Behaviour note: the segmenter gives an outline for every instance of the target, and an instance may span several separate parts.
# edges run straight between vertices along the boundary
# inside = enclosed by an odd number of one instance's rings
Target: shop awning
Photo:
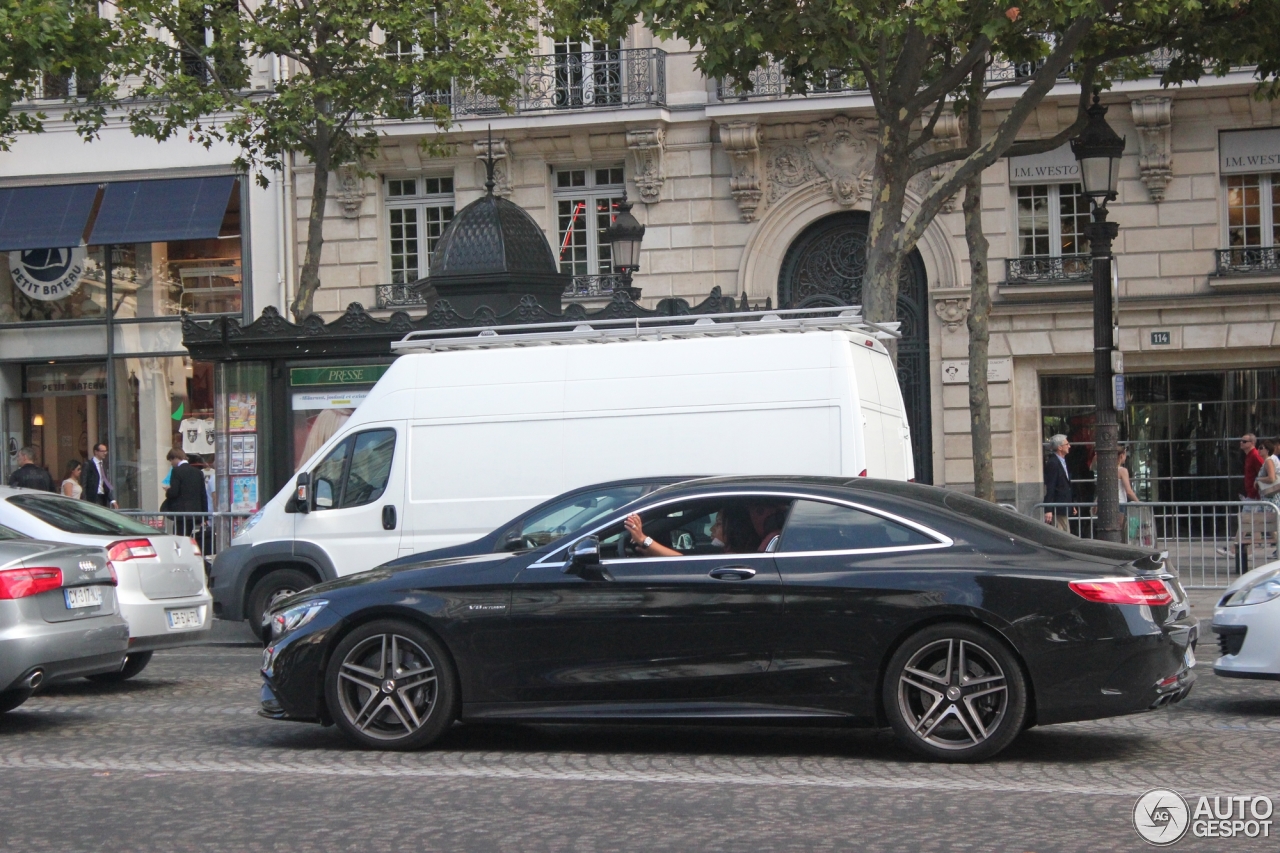
[[[80,246],[98,190],[98,184],[76,184],[70,185],[40,186],[0,189],[0,251],[11,251],[46,248],[65,248]]]
[[[218,236],[236,178],[232,176],[171,179],[110,183],[107,187],[88,242],[93,245],[139,243],[212,238]]]

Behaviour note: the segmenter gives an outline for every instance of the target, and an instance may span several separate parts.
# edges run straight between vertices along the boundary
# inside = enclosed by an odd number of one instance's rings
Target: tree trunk
[[[881,190],[871,203],[866,250],[866,265],[862,286],[862,301],[863,317],[872,322],[892,322],[898,319],[897,304],[900,277],[905,256],[896,239],[902,222],[906,198],[906,186],[911,177],[911,165],[908,156],[896,152],[905,151],[910,126],[885,125],[881,131],[872,186]],[[896,365],[897,348],[895,341],[885,341]]]
[[[306,251],[300,273],[297,293],[290,309],[296,323],[302,323],[313,311],[314,295],[320,285],[319,268],[324,238],[323,234],[324,216],[330,172],[330,153],[329,136],[322,125],[317,135],[314,160],[315,164],[314,182],[308,221]]]
[[[963,206],[964,224],[971,271],[971,294],[967,325],[968,330],[969,378],[968,383],[974,482],[974,494],[980,498],[994,503],[995,495],[992,449],[990,401],[988,391],[989,319],[991,306],[988,270],[988,244],[982,225],[982,174],[978,171],[966,182]],[[982,142],[982,112],[985,63],[975,69],[970,87],[966,122],[967,146],[973,150]]]

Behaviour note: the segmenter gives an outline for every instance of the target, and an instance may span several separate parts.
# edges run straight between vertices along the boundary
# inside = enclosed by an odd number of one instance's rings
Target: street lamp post
[[[1117,407],[1123,409],[1123,379],[1115,346],[1112,285],[1112,242],[1118,233],[1118,225],[1107,220],[1107,202],[1117,197],[1118,172],[1125,142],[1105,121],[1106,110],[1095,93],[1092,106],[1088,110],[1088,124],[1080,137],[1072,141],[1072,149],[1079,162],[1084,194],[1091,199],[1093,220],[1088,229],[1091,249],[1094,310],[1094,340],[1096,496],[1097,504],[1097,538],[1118,543],[1121,538],[1121,519],[1118,492],[1118,434]]]
[[[626,198],[625,194],[618,206],[619,212],[606,231],[606,239],[611,245],[611,255],[613,266],[620,271],[623,277],[623,288],[633,301],[638,301],[641,289],[632,287],[632,275],[638,269],[639,252],[646,228],[631,213],[632,205]]]

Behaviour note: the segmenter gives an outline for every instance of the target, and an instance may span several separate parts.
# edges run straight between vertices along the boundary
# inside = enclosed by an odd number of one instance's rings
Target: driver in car
[[[768,550],[778,536],[785,514],[781,506],[774,504],[731,504],[718,511],[710,528],[712,546],[722,549],[725,554],[756,553]],[[636,551],[643,556],[682,556],[681,552],[657,542],[644,532],[640,515],[632,514],[625,519],[624,526]]]

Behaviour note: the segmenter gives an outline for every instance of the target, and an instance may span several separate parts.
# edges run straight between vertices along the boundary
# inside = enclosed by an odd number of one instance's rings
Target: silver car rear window
[[[28,495],[8,497],[8,502],[46,523],[64,532],[86,535],[120,536],[133,535],[156,535],[157,531],[101,506],[84,501],[49,495]]]

